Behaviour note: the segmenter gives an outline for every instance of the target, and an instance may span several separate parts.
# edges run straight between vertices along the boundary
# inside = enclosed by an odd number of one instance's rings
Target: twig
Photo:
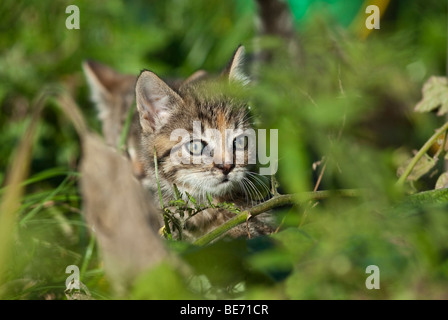
[[[321,181],[326,169],[327,163],[326,159],[323,161],[325,161],[322,169],[317,181],[313,190],[313,192],[315,192],[317,191]],[[307,210],[310,205],[311,205],[312,201],[310,199],[309,204],[304,210],[301,221],[300,220],[299,229],[303,225],[308,215],[308,211]],[[317,204],[319,202],[315,202],[312,206],[313,209]],[[276,231],[278,231],[277,229]]]
[[[322,179],[324,173],[326,169],[327,164],[326,160],[325,162],[322,169],[317,181],[313,190],[315,192],[316,192],[319,186]]]
[[[245,210],[205,235],[196,240],[193,244],[201,246],[205,245],[216,239],[231,229],[247,221],[251,217],[256,216],[273,208],[285,205],[300,204],[306,201],[315,200],[320,200],[328,198],[331,196],[356,197],[360,195],[360,190],[346,189],[345,190],[329,191],[322,191],[310,192],[299,194],[289,194],[276,196],[267,201],[257,205],[248,210]]]

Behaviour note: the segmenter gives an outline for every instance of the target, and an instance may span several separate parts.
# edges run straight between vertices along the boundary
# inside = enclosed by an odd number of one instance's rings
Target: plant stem
[[[132,105],[128,111],[126,118],[120,137],[118,145],[118,150],[122,151],[125,150],[126,144],[133,118],[135,109],[135,104],[132,104]]]
[[[162,211],[163,211],[163,216],[164,224],[169,239],[172,239],[171,230],[169,225],[168,214],[164,206],[160,185],[158,174],[158,162],[157,155],[155,147],[154,148],[154,154],[155,174],[157,184],[159,199]]]
[[[436,131],[426,142],[422,147],[417,153],[405,169],[403,173],[399,178],[397,182],[398,187],[399,186],[403,186],[403,185],[417,163],[423,156],[431,147],[437,140],[441,134],[448,130],[448,122],[446,122],[443,126]]]
[[[91,260],[95,245],[95,235],[93,234],[91,234],[90,240],[85,252],[83,261],[80,272],[80,277],[83,281],[84,279],[84,277],[89,264]]]
[[[269,200],[255,206],[240,213],[205,235],[197,239],[194,243],[196,245],[202,246],[207,244],[216,239],[232,228],[247,221],[251,217],[256,216],[273,208],[285,205],[298,204],[311,200],[321,200],[332,196],[355,197],[360,195],[360,190],[347,189],[345,190],[330,191],[324,190],[326,191],[307,192],[302,194],[293,194],[279,195],[275,196]]]
[[[154,148],[154,156],[155,174],[158,191],[159,199],[162,211],[163,210],[164,210],[163,198],[162,195],[159,181],[158,174],[158,162],[157,155],[155,147]]]

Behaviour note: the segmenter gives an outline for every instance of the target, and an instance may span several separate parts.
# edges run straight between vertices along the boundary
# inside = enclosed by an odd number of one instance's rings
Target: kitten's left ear
[[[171,111],[174,107],[179,106],[183,101],[181,97],[153,72],[145,70],[139,75],[136,85],[136,103],[140,118],[140,123],[144,132],[153,133],[159,125],[166,123]]]
[[[244,71],[244,62],[245,50],[244,46],[240,45],[235,52],[224,71],[223,70],[223,75],[228,76],[229,80],[232,81],[238,82],[244,85],[248,84],[250,81],[248,77]]]

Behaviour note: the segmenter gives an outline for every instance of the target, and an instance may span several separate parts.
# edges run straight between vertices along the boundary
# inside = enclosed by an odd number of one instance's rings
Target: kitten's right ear
[[[83,70],[87,80],[92,93],[92,97],[94,101],[98,101],[111,94],[111,90],[113,86],[121,76],[121,75],[111,68],[107,66],[92,60],[87,60],[82,63]]]
[[[157,127],[166,123],[172,109],[182,103],[183,99],[162,80],[152,72],[147,70],[144,70],[137,79],[136,88],[136,102],[140,117],[140,123],[144,132],[151,133],[155,131]]]
[[[91,99],[97,106],[100,112],[100,116],[108,113],[111,105],[110,100],[114,95],[120,94],[124,91],[132,90],[135,83],[135,76],[119,73],[113,69],[105,65],[92,60],[86,60],[82,62],[82,67],[89,86]]]

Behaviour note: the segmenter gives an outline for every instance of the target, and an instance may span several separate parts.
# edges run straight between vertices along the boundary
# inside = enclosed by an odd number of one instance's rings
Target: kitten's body
[[[252,203],[255,186],[249,179],[253,174],[247,160],[251,151],[246,150],[244,163],[228,163],[229,155],[223,146],[213,145],[215,136],[208,136],[207,129],[213,129],[224,137],[226,129],[241,130],[252,128],[249,118],[247,106],[244,102],[233,99],[218,91],[220,81],[204,79],[203,74],[193,76],[180,85],[170,86],[150,71],[143,71],[137,81],[135,89],[140,126],[133,131],[134,135],[131,146],[135,145],[135,137],[140,135],[140,145],[135,148],[136,152],[130,156],[137,165],[138,173],[143,177],[142,182],[157,200],[157,181],[155,171],[154,150],[157,156],[158,176],[164,204],[175,198],[173,183],[184,196],[188,193],[200,202],[206,203],[206,195],[210,194],[216,202],[233,202],[239,209],[247,209]],[[206,165],[205,161],[174,164],[171,157],[172,148],[180,145],[180,140],[171,139],[171,133],[178,128],[193,133],[194,120],[201,124],[201,143],[213,147],[214,159]],[[236,215],[228,210],[211,208],[200,212],[185,222],[184,239],[194,239],[212,230]],[[232,229],[227,233],[233,237],[258,235],[273,232],[273,217],[265,213],[251,219],[248,223]],[[220,80],[246,83],[246,79],[241,71],[243,48],[239,47]],[[202,159],[203,155],[189,155],[190,159]],[[184,148],[191,141],[181,145],[180,149]],[[222,163],[217,163],[217,159],[223,159]],[[160,228],[163,223],[161,214]]]

